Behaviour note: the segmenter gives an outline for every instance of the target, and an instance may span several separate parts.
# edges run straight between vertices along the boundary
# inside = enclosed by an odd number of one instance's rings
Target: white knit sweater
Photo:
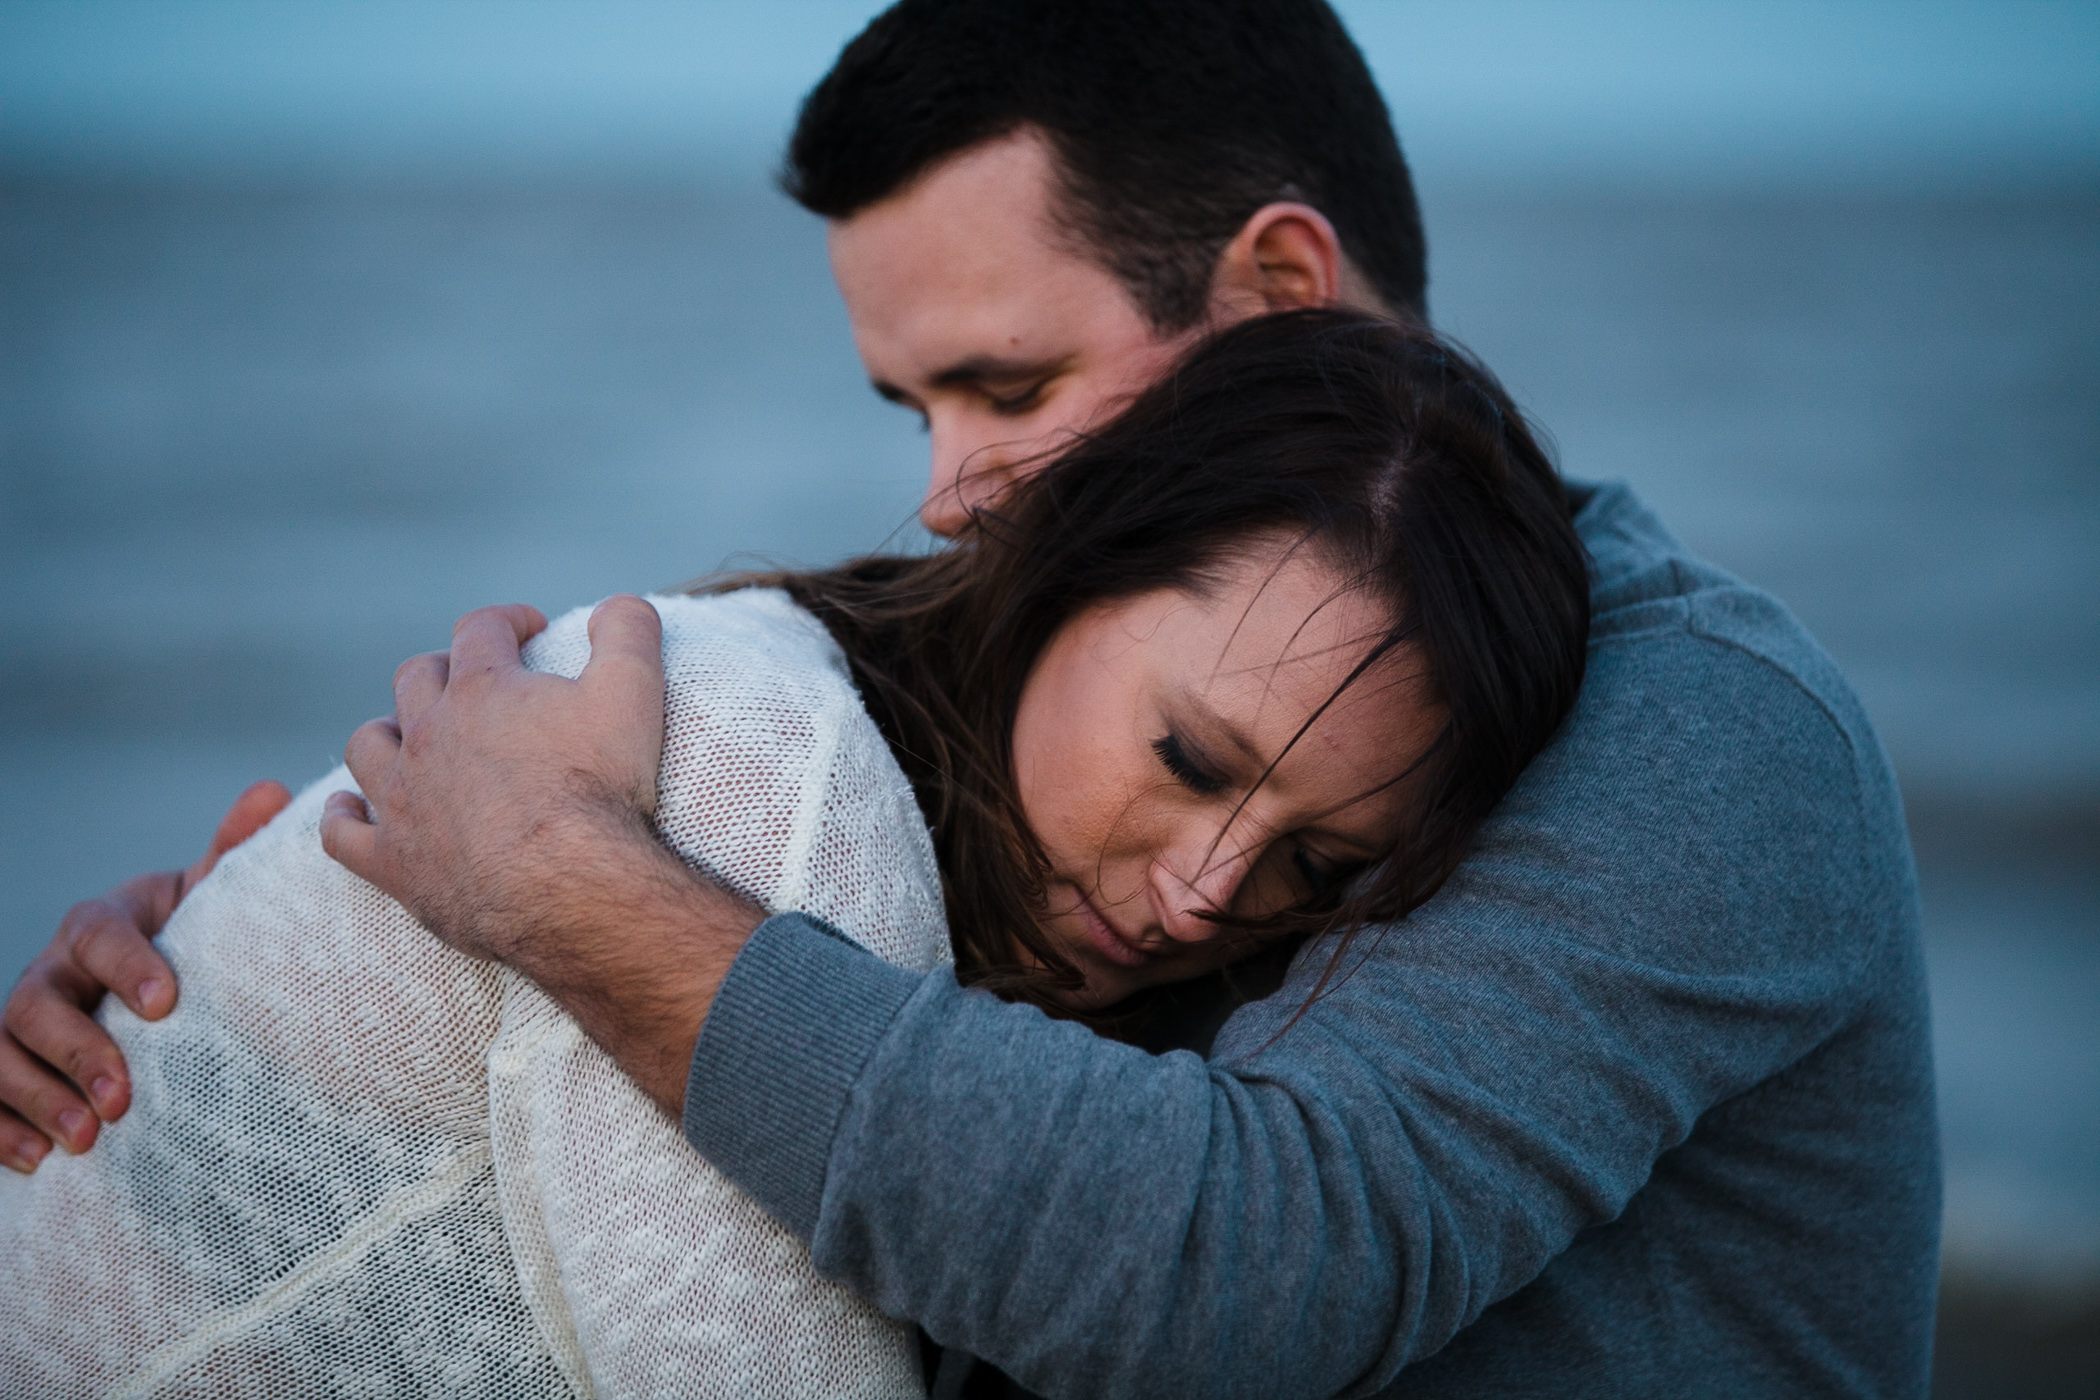
[[[923,1394],[907,1329],[814,1275],[806,1249],[707,1164],[582,1031],[527,980],[444,949],[398,905],[327,859],[316,838],[322,799],[350,781],[341,769],[313,786],[188,897],[160,941],[182,979],[179,1010],[148,1026],[111,1001],[104,1017],[134,1069],[135,1107],[83,1158],[54,1157],[31,1179],[0,1172],[0,1395],[886,1396]],[[669,683],[659,828],[683,857],[761,905],[817,913],[893,962],[926,970],[949,956],[933,848],[907,782],[856,695],[843,657],[819,623],[775,591],[659,600]],[[527,650],[533,668],[575,676],[588,656],[583,611],[561,618]]]

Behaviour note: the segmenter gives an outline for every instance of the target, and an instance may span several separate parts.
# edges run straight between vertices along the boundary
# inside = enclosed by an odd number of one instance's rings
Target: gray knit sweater
[[[1206,1060],[1184,1050],[1157,1056],[876,959],[795,915],[767,922],[734,964],[697,1045],[684,1121],[691,1143],[811,1244],[819,1270],[1048,1396],[1921,1396],[1927,1382],[1941,1193],[1915,878],[1893,776],[1858,702],[1829,659],[1775,600],[1690,557],[1623,486],[1591,492],[1576,521],[1597,567],[1589,671],[1576,714],[1483,830],[1471,857],[1435,899],[1379,938],[1352,974],[1271,1045],[1316,979],[1322,954],[1302,952],[1280,991],[1235,1013]]]

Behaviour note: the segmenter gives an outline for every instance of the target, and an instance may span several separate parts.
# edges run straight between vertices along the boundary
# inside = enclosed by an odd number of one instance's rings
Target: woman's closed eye
[[[1360,863],[1331,864],[1312,853],[1308,848],[1301,846],[1292,853],[1291,860],[1293,867],[1306,884],[1314,901],[1321,901],[1339,893],[1348,882],[1365,867]]]
[[[1205,795],[1211,795],[1224,790],[1227,780],[1193,760],[1177,736],[1170,732],[1153,741],[1152,746],[1161,763],[1176,780],[1194,792]]]

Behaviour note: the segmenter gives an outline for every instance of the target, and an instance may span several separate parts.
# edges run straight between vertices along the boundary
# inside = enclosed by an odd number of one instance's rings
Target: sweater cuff
[[[684,1099],[683,1132],[692,1147],[746,1192],[781,1224],[807,1241],[815,1231],[833,1138],[860,1070],[922,979],[871,954],[819,920],[789,912],[764,921],[741,950],[711,1006],[695,1048]]]

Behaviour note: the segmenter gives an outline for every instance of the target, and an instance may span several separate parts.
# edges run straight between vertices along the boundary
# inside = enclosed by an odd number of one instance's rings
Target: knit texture
[[[339,768],[233,854],[183,904],[160,941],[183,982],[178,1012],[149,1026],[110,1001],[104,1018],[135,1072],[135,1107],[89,1153],[1,1183],[0,1395],[894,1396],[923,1394],[909,1331],[815,1274],[806,1247],[682,1143],[678,1131],[552,1001],[515,973],[446,950],[396,904],[325,857],[316,835],[324,797],[353,783]],[[854,691],[844,659],[822,626],[776,591],[659,600],[669,685],[658,827],[685,859],[758,904],[809,910],[880,957],[922,974],[948,959],[937,864],[909,786]],[[531,667],[574,677],[588,658],[585,611],[561,618],[527,649]]]

